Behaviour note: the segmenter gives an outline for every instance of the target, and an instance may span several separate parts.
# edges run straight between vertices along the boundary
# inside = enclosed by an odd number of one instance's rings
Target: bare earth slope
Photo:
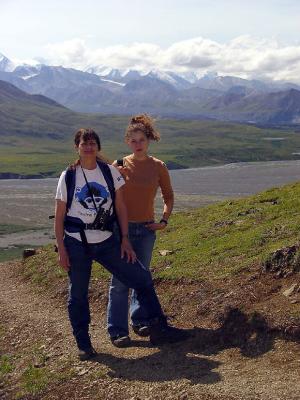
[[[0,399],[7,399],[142,399],[173,399],[234,400],[253,399],[272,400],[299,399],[300,385],[300,351],[299,344],[281,339],[273,335],[259,337],[259,330],[255,334],[255,346],[241,346],[238,340],[230,339],[230,331],[225,336],[220,335],[222,328],[201,326],[201,321],[191,321],[186,327],[191,329],[193,336],[187,343],[154,348],[150,346],[147,340],[141,340],[133,335],[133,347],[126,349],[116,349],[110,344],[105,331],[105,308],[106,298],[105,287],[101,287],[101,292],[92,303],[92,338],[99,355],[94,362],[79,362],[76,357],[76,351],[70,330],[63,297],[37,292],[19,273],[21,263],[12,262],[0,265],[0,354],[1,358],[0,379]]]

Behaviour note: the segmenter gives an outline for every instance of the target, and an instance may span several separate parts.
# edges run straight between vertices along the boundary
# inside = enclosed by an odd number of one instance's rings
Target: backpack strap
[[[97,163],[101,171],[108,186],[109,191],[111,196],[113,207],[115,206],[115,190],[113,178],[111,170],[108,164],[105,163],[101,161],[97,160]]]
[[[66,211],[68,212],[70,208],[72,203],[75,190],[76,174],[76,168],[68,167],[66,171],[65,178],[66,187],[67,191],[67,200]]]
[[[120,226],[119,221],[116,215],[115,204],[115,189],[114,182],[111,170],[108,164],[102,162],[98,160],[97,161],[98,165],[102,172],[106,182],[111,196],[113,209],[112,217],[115,222],[115,228],[113,228],[118,234],[119,238],[121,238],[121,230]]]

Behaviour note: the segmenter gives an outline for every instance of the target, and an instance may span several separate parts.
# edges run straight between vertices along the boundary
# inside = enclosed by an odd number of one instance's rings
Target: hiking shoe
[[[186,340],[191,336],[186,330],[170,326],[167,323],[157,322],[150,327],[150,340],[151,344],[156,345],[160,345],[174,343]]]
[[[111,337],[111,342],[115,347],[122,348],[129,347],[131,344],[131,340],[129,336],[123,336],[119,335],[117,336]]]
[[[150,326],[142,325],[133,325],[132,328],[135,334],[136,334],[141,337],[146,337],[150,335]]]
[[[92,346],[86,349],[79,349],[78,356],[81,361],[85,361],[93,358],[97,356],[97,352]]]

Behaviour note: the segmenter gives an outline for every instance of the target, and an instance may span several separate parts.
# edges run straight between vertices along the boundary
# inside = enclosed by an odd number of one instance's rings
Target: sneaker
[[[85,361],[93,358],[97,356],[97,352],[92,346],[86,349],[79,349],[78,356],[81,361]]]
[[[164,322],[160,322],[154,323],[150,328],[150,340],[151,344],[155,345],[159,345],[178,342],[186,340],[191,336],[186,330],[174,327],[171,326]]]
[[[150,326],[142,325],[133,325],[132,328],[135,334],[142,337],[146,337],[150,335]]]
[[[111,337],[111,341],[114,346],[117,347],[122,348],[129,347],[131,344],[131,340],[129,336],[122,336],[118,335],[118,336]]]

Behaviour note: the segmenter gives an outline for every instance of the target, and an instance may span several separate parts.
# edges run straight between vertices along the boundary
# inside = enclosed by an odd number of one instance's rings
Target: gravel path
[[[268,343],[263,354],[246,354],[239,348],[212,345],[209,340],[209,330],[200,327],[194,330],[194,336],[188,342],[159,348],[151,347],[146,339],[142,340],[132,334],[133,347],[125,349],[116,349],[110,344],[105,331],[105,309],[100,298],[92,304],[92,323],[91,331],[93,342],[100,355],[92,362],[81,362],[77,360],[75,348],[63,301],[35,291],[19,274],[19,263],[0,263],[0,354],[10,355],[15,367],[14,371],[7,375],[0,387],[0,399],[14,399],[18,393],[20,399],[123,399],[138,400],[151,399],[250,400],[292,400],[300,398],[300,349],[298,344],[277,339]],[[35,370],[48,371],[48,380],[42,391],[34,395],[29,393],[24,382],[24,371],[31,365]]]

